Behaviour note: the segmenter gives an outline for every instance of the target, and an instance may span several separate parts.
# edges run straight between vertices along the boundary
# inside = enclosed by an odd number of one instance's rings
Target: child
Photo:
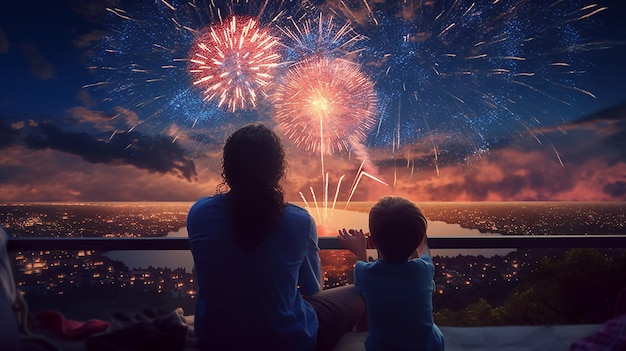
[[[357,256],[358,260],[354,268],[354,282],[356,289],[364,299],[368,315],[369,331],[365,344],[367,351],[382,350],[419,350],[438,351],[444,349],[444,341],[442,333],[433,321],[432,310],[432,296],[434,289],[434,266],[432,262],[426,240],[427,221],[422,211],[409,201],[400,197],[383,197],[371,210],[369,216],[369,227],[372,239],[380,255],[379,259],[373,262],[367,262],[366,248],[367,244],[362,230],[339,230],[339,241]]]

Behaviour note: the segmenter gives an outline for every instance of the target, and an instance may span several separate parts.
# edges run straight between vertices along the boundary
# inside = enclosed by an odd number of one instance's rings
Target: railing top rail
[[[501,236],[430,236],[428,240],[430,249],[520,248],[626,248],[626,235],[548,235],[540,236],[518,235],[505,235]],[[102,238],[82,237],[78,238],[23,237],[19,238],[10,238],[7,245],[8,251],[76,250],[189,250],[188,238],[182,237],[134,238]],[[319,242],[320,248],[325,250],[334,249],[344,249],[336,237],[320,237]]]

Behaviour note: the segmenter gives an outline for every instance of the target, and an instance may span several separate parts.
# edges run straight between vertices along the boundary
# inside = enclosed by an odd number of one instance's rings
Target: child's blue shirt
[[[354,270],[354,281],[356,289],[362,296],[366,304],[369,322],[369,334],[366,339],[365,346],[368,351],[383,350],[426,350],[430,351],[443,350],[444,346],[443,336],[433,321],[432,308],[432,295],[435,287],[434,282],[434,266],[430,257],[426,254],[418,258],[410,260],[404,263],[387,263],[380,259],[374,262],[368,263],[358,260]]]

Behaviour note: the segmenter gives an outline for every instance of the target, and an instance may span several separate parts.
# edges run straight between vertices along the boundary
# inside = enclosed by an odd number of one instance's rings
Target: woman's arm
[[[309,235],[307,239],[307,245],[305,258],[299,270],[298,283],[300,287],[300,292],[304,295],[311,295],[318,292],[323,289],[324,281],[324,276],[320,258],[319,257],[318,235],[316,226],[313,218],[311,216],[310,220],[311,222],[309,230]]]

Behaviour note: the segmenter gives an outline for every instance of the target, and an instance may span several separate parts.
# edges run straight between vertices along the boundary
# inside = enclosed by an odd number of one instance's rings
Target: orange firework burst
[[[274,96],[276,111],[276,120],[284,134],[298,146],[307,150],[320,152],[322,155],[348,149],[351,141],[362,141],[374,125],[377,106],[377,100],[373,84],[360,70],[358,65],[347,60],[323,58],[304,61],[289,70],[284,84],[278,87]]]
[[[256,106],[259,94],[265,95],[263,90],[269,83],[280,60],[280,56],[277,52],[278,40],[266,31],[258,28],[256,20],[250,18],[232,16],[222,23],[215,24],[208,27],[201,35],[197,37],[190,56],[189,72],[191,73],[193,84],[204,90],[204,100],[216,100],[219,107],[226,106],[228,110],[233,112],[238,109],[249,109]]]

